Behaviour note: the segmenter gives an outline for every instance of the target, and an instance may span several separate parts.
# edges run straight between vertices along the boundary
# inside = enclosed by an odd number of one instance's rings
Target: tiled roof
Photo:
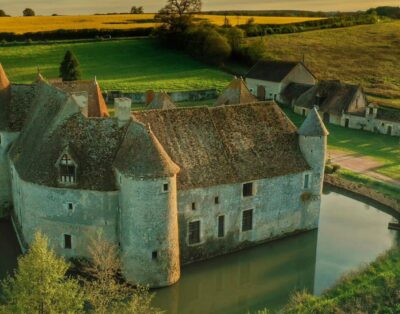
[[[174,163],[180,167],[180,171],[178,175],[178,189],[189,189],[224,184],[228,184],[284,175],[300,172],[309,168],[299,149],[297,129],[275,103],[252,103],[254,104],[214,107],[183,108],[172,110],[152,110],[133,113],[135,119],[150,127],[152,131]]]
[[[295,106],[313,109],[314,106],[318,106],[320,111],[327,112],[340,115],[344,112],[348,112],[350,106],[353,102],[357,93],[361,88],[360,86],[347,84],[337,81],[321,81],[314,86],[299,97],[295,102]],[[362,112],[366,109],[360,107],[358,111]]]
[[[261,80],[273,82],[280,82],[300,63],[298,62],[274,61],[263,61],[263,60],[256,63],[249,71],[246,75],[246,78],[249,78]]]
[[[313,87],[313,85],[296,83],[290,83],[284,90],[281,94],[281,97],[285,104],[292,104],[292,101],[297,99],[307,91],[311,88]]]
[[[216,101],[215,106],[227,105],[242,104],[257,102],[257,99],[252,95],[242,78],[234,78],[226,89],[222,93]]]
[[[65,91],[71,93],[77,93],[86,92],[88,96],[88,117],[108,117],[109,115],[105,101],[102,95],[101,90],[96,80],[89,80],[85,81],[57,81],[51,82],[52,85]]]

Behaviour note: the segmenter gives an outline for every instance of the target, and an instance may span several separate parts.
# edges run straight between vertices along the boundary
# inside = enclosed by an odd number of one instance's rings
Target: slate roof
[[[153,99],[149,104],[146,109],[163,109],[161,110],[177,108],[175,104],[171,98],[167,93],[162,91],[155,94]]]
[[[349,108],[355,99],[356,94],[362,88],[358,85],[352,85],[343,83],[339,81],[321,81],[307,91],[296,100],[294,105],[306,108],[313,108],[314,106],[318,106],[320,111],[327,112],[340,115],[344,112],[349,112]],[[359,112],[364,112],[365,108],[359,108]]]
[[[377,115],[377,119],[383,120],[387,121],[400,123],[400,110],[393,109],[389,108],[379,107],[378,110]]]
[[[221,94],[216,101],[215,106],[242,104],[257,102],[256,97],[252,95],[242,78],[234,78],[229,85]]]
[[[273,82],[281,82],[300,62],[276,61],[269,61],[261,60],[254,65],[249,71],[246,75],[246,78],[249,78],[261,80]]]
[[[224,106],[209,108],[205,107],[189,108],[183,108],[172,110],[152,110],[132,113],[135,119],[150,127],[152,131],[170,157],[180,168],[178,176],[178,188],[183,190],[225,184],[229,184],[296,173],[309,169],[308,165],[304,159],[299,147],[296,127],[292,123],[275,103],[254,103],[244,105]]]
[[[88,117],[108,117],[109,115],[105,101],[101,92],[101,90],[96,80],[81,80],[79,81],[55,81],[51,82],[52,85],[65,91],[69,93],[79,93],[86,92],[88,96]]]
[[[58,170],[56,166],[56,162],[66,147],[73,151],[73,157],[78,166],[77,171],[77,184],[71,188],[87,189],[105,191],[117,189],[112,164],[127,128],[119,127],[116,119],[106,118],[87,118],[82,115],[78,106],[70,95],[42,81],[38,86],[38,90],[33,101],[33,106],[27,126],[11,148],[10,156],[13,161],[17,171],[23,180],[39,184],[55,187],[60,187],[58,180]]]
[[[290,83],[284,90],[281,94],[281,98],[285,104],[292,104],[292,101],[297,99],[307,91],[315,85],[304,84],[298,83]]]
[[[325,136],[329,135],[329,133],[324,124],[316,108],[313,108],[309,113],[301,126],[298,131],[298,134],[304,136]]]

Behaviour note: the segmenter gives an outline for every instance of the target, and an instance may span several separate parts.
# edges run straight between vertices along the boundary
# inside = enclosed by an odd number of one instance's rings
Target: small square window
[[[65,234],[64,235],[64,248],[67,249],[71,249],[72,247],[72,239],[71,235]]]
[[[217,195],[214,199],[215,204],[219,204],[219,198]]]
[[[71,203],[68,203],[68,210],[72,211],[74,208],[73,203],[69,202]]]
[[[251,210],[247,210],[243,211],[242,216],[242,231],[245,231],[252,230],[253,226],[253,209],[249,209]]]
[[[152,259],[154,260],[158,258],[158,252],[157,251],[153,251],[152,254]]]
[[[243,197],[248,197],[253,196],[254,191],[253,190],[253,183],[247,183],[243,184]]]
[[[169,186],[166,182],[164,185],[163,183],[163,190],[164,192],[168,192],[169,188]]]
[[[191,209],[194,210],[196,210],[196,204],[194,201],[191,205]]]
[[[188,236],[189,244],[195,244],[200,243],[200,221],[194,221],[189,223],[189,234]]]

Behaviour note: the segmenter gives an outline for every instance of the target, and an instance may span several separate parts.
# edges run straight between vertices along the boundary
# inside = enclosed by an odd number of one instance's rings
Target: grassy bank
[[[161,47],[152,39],[128,40],[48,44],[4,47],[0,48],[0,61],[3,65],[11,80],[16,83],[30,83],[35,79],[38,66],[44,76],[48,78],[57,78],[59,65],[67,49],[72,50],[80,60],[83,79],[92,79],[96,76],[104,90],[122,90],[132,92],[143,92],[150,89],[172,91],[205,89],[214,88],[221,89],[225,87],[231,79],[230,75],[199,62],[182,52],[171,50]]]
[[[399,138],[358,130],[354,130],[330,124],[326,126],[330,132],[328,139],[328,149],[340,150],[359,155],[371,157],[382,162],[382,166],[374,170],[379,173],[398,180],[400,179],[400,149]],[[285,109],[285,112],[297,126],[300,126],[304,118],[301,116],[294,113],[289,109]]]
[[[302,60],[304,55],[306,64],[319,79],[339,79],[349,83],[362,84],[370,95],[369,99],[378,101],[389,106],[400,108],[400,57],[400,21],[394,22],[327,30],[321,30],[309,32],[284,35],[273,35],[265,37],[266,57],[279,60]],[[252,41],[257,39],[248,39]]]
[[[397,248],[390,251],[386,254],[380,257],[374,262],[358,272],[349,274],[341,279],[335,286],[319,297],[311,295],[306,292],[295,294],[288,305],[283,312],[286,313],[322,313],[326,314],[333,313],[400,313],[400,249]]]
[[[400,203],[400,186],[383,182],[370,177],[365,175],[363,175],[347,169],[339,169],[334,175],[355,183],[359,184],[372,189],[388,197],[397,201]]]

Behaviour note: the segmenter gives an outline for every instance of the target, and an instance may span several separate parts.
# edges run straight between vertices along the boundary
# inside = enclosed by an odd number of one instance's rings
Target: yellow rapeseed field
[[[0,18],[0,32],[7,32],[21,34],[30,32],[51,31],[62,29],[70,30],[79,29],[128,29],[153,27],[157,25],[153,20],[154,14],[125,14],[121,15],[101,15],[79,16],[47,16],[25,17],[6,17]],[[260,17],[254,16],[255,22],[261,24],[286,24],[306,21],[311,20],[317,20],[320,18],[286,17]],[[208,20],[213,23],[220,25],[224,25],[224,16],[208,15],[198,15],[196,18]],[[227,16],[231,25],[243,24],[246,23],[250,16]]]

